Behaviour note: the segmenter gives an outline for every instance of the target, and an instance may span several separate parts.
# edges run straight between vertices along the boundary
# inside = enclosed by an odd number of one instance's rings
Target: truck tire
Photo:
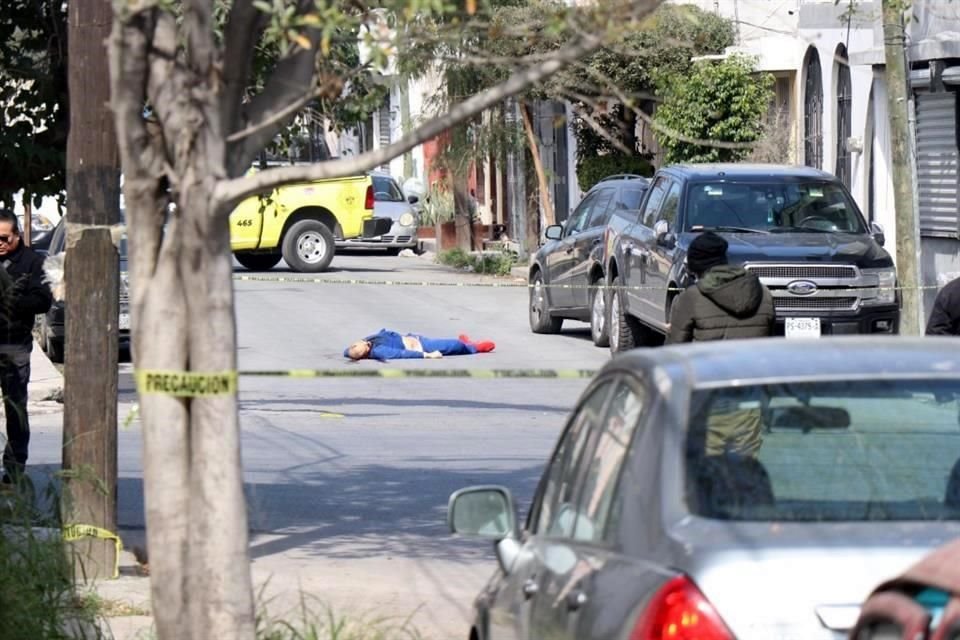
[[[642,337],[642,327],[636,319],[626,313],[622,303],[623,291],[619,288],[622,283],[620,276],[616,276],[612,283],[613,290],[610,296],[610,303],[608,307],[609,347],[612,355],[640,346]]]
[[[544,286],[542,273],[538,270],[533,275],[530,280],[528,313],[530,327],[533,333],[542,334],[555,334],[560,332],[563,322],[563,318],[555,317],[550,314],[547,291]]]
[[[317,220],[307,219],[295,223],[287,231],[282,242],[282,257],[295,272],[322,272],[328,268],[334,256],[335,248],[335,241],[332,231],[323,223]]]
[[[272,269],[280,261],[282,256],[277,254],[237,252],[233,255],[241,265],[248,270],[253,271],[264,271]]]

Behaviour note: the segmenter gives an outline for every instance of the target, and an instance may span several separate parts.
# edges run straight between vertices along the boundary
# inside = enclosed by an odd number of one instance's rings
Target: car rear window
[[[373,176],[372,179],[375,200],[383,202],[404,202],[403,194],[396,182],[391,178],[379,176]]]
[[[705,390],[694,393],[686,451],[686,498],[690,512],[709,518],[732,520],[801,521],[837,521],[960,520],[960,380],[875,380],[823,383],[808,382]]]

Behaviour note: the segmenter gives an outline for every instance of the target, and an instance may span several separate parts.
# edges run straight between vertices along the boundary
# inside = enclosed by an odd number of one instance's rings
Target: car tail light
[[[733,636],[714,608],[691,580],[685,576],[679,576],[670,580],[654,595],[649,604],[640,615],[629,638],[633,640],[735,640]]]
[[[372,185],[368,185],[366,192],[365,203],[365,209],[371,210],[374,209],[374,191]]]

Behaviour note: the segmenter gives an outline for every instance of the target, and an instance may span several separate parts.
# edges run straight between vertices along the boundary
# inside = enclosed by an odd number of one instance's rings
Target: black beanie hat
[[[728,243],[724,238],[713,232],[707,231],[697,236],[690,244],[687,256],[687,263],[690,270],[697,275],[701,275],[714,266],[727,264],[727,253]]]

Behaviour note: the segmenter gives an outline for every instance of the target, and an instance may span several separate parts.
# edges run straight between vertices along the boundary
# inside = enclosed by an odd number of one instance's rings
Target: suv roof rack
[[[634,179],[646,179],[645,177],[637,174],[616,174],[602,178],[599,182],[604,182],[614,180],[627,179],[625,180]]]

